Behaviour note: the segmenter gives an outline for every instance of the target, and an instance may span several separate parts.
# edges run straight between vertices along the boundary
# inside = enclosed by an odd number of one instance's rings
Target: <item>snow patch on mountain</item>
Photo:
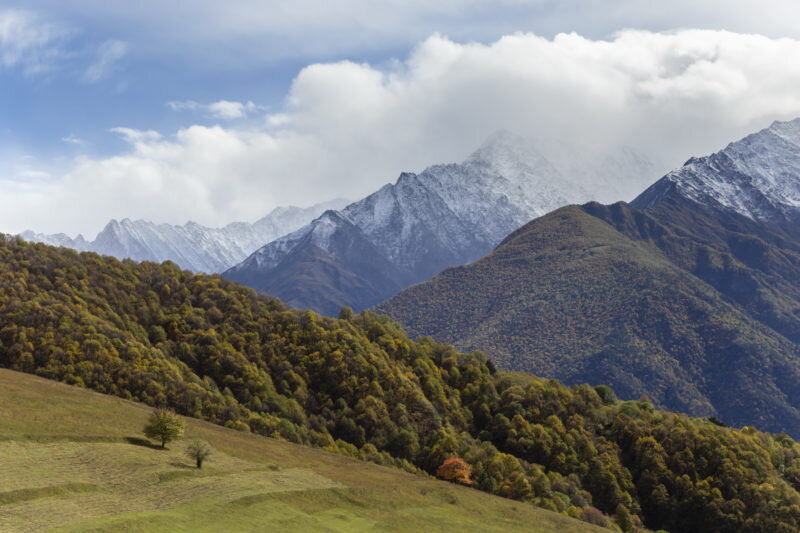
[[[761,221],[792,220],[800,215],[800,118],[785,122],[775,122],[769,127],[730,144],[724,149],[709,156],[689,159],[684,166],[671,172],[645,191],[633,202],[634,206],[645,208],[655,205],[667,194],[676,191],[686,197],[704,205],[713,205],[734,211],[751,219]]]
[[[28,230],[18,235],[18,236],[27,241],[47,244],[53,246],[58,246],[76,249],[79,251],[88,251],[90,243],[80,234],[74,239],[63,233],[49,235],[49,234],[38,233]]]
[[[26,240],[73,248],[80,251],[90,251],[119,258],[129,258],[139,261],[172,261],[182,267],[196,272],[217,273],[236,265],[261,246],[306,224],[328,210],[343,207],[347,202],[343,200],[334,200],[305,208],[293,207],[277,207],[264,217],[253,223],[235,222],[221,228],[209,228],[191,221],[184,225],[156,224],[148,221],[124,219],[110,221],[92,242],[88,242],[81,235],[73,239],[64,234],[48,235],[27,231],[19,235]]]
[[[610,182],[639,184],[639,190],[652,176],[652,167],[645,158],[628,149],[620,155],[594,154],[582,147],[522,137],[502,130],[494,134],[461,164],[433,165],[420,173],[402,173],[394,184],[387,184],[374,193],[342,209],[337,214],[369,240],[376,250],[403,274],[402,284],[408,284],[424,280],[447,267],[472,261],[491,250],[510,232],[532,219],[564,205],[598,199],[609,201],[618,199],[619,187],[610,187]],[[337,244],[345,241],[325,238],[334,231],[347,231],[344,224],[327,213],[302,229],[277,239],[258,250],[240,264],[225,273],[234,279],[246,280],[265,279],[300,246],[315,244],[334,259],[343,260],[347,251],[336,249]],[[605,163],[612,171],[600,168]]]

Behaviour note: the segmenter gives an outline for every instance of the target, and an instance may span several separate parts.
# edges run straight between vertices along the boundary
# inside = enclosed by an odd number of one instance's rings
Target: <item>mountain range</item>
[[[584,198],[605,199],[600,190],[614,182],[626,187],[643,179],[648,164],[630,152],[603,159],[500,132],[461,164],[439,165],[411,174],[342,209],[277,210],[257,223],[218,229],[113,220],[92,243],[63,235],[26,237],[58,243],[59,249],[0,235],[0,318],[0,365],[181,412],[227,426],[467,484],[487,492],[538,505],[612,529],[733,532],[796,531],[800,522],[800,444],[800,328],[800,120],[776,124],[667,174],[629,203],[566,205]],[[119,261],[66,247],[218,270],[236,254],[291,226],[297,228],[259,248],[225,276],[339,318],[288,308],[280,301],[218,276],[194,274],[169,263]],[[390,299],[359,315],[341,306],[366,306]],[[664,406],[702,419],[655,409]],[[23,491],[6,493],[12,503]]]
[[[26,231],[18,235],[25,240],[70,248],[139,261],[171,261],[188,270],[206,273],[219,273],[238,263],[264,244],[302,226],[329,209],[335,209],[346,204],[345,200],[334,200],[305,208],[293,207],[279,207],[272,210],[269,214],[253,223],[235,222],[220,228],[211,228],[192,222],[182,225],[158,224],[143,220],[111,220],[93,241],[87,241],[82,235],[72,238],[63,233],[50,235]]]
[[[376,308],[401,322],[413,335],[430,335],[466,350],[486,350],[502,368],[531,371],[571,383],[608,383],[625,397],[649,396],[659,405],[699,415],[716,416],[729,423],[797,434],[800,426],[800,234],[796,226],[800,185],[800,121],[778,122],[707,157],[690,159],[683,167],[668,174],[630,203],[605,206],[598,203],[562,208],[529,223],[512,233],[491,253],[472,264],[448,269],[429,281],[410,287]]]
[[[638,181],[640,191],[653,169],[646,159],[631,150],[624,150],[611,155],[593,154],[582,147],[521,137],[502,130],[493,135],[463,163],[431,166],[419,174],[402,173],[396,182],[338,211],[329,211],[302,228],[262,247],[241,263],[224,273],[225,277],[278,297],[293,306],[310,308],[327,315],[335,315],[344,305],[359,310],[379,303],[405,287],[427,279],[449,266],[470,262],[490,251],[510,232],[531,219],[564,205],[596,198],[613,199]]]

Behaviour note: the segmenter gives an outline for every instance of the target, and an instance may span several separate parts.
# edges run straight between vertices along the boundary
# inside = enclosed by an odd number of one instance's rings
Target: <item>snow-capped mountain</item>
[[[80,234],[74,239],[63,233],[51,234],[36,233],[30,230],[27,230],[17,236],[27,241],[47,244],[53,246],[58,246],[72,248],[79,251],[89,251],[90,243]]]
[[[328,210],[340,207],[347,203],[343,200],[335,200],[305,208],[293,207],[278,207],[261,219],[253,223],[236,222],[221,228],[210,228],[191,222],[184,225],[157,224],[142,220],[132,221],[128,219],[110,221],[98,235],[94,241],[88,242],[80,235],[73,240],[65,234],[45,235],[27,231],[19,235],[26,240],[73,248],[80,251],[91,251],[120,258],[129,258],[139,261],[172,261],[184,268],[197,272],[214,273],[221,272],[240,262],[255,250],[278,237],[302,226]]]
[[[369,196],[349,205],[338,213],[328,213],[297,231],[279,238],[258,250],[240,264],[225,272],[225,276],[282,298],[292,305],[310,307],[327,314],[335,314],[344,305],[359,309],[377,304],[401,288],[426,279],[447,267],[472,261],[491,250],[509,233],[531,219],[564,205],[599,198],[606,200],[618,199],[608,180],[644,185],[653,173],[645,159],[631,152],[618,157],[605,155],[598,159],[586,155],[581,147],[541,142],[502,131],[493,135],[463,163],[431,166],[419,174],[403,173],[394,184],[388,184]],[[391,284],[380,281],[373,275],[366,281],[357,274],[365,265],[354,265],[350,247],[354,242],[369,243],[373,251],[365,260],[392,266]],[[308,254],[302,250],[313,246],[316,259],[327,266],[325,277],[332,280],[332,286],[320,288],[320,276],[309,274]],[[285,275],[276,286],[276,270],[296,276],[290,284]],[[603,161],[616,170],[610,174],[600,165]],[[358,290],[349,294],[343,280]],[[304,285],[313,282],[314,290],[304,290]],[[302,257],[304,264],[288,268]],[[350,235],[349,239],[331,239],[344,234]],[[291,297],[281,291],[291,286]],[[362,290],[365,283],[371,287],[370,291]],[[320,264],[312,267],[318,275]],[[327,289],[329,298],[319,294]]]
[[[649,188],[632,202],[635,207],[644,208],[656,205],[667,195],[676,193],[702,204],[730,210],[757,221],[784,222],[795,222],[800,220],[800,118],[785,122],[775,122],[769,127],[730,144],[724,149],[709,156],[689,159],[684,166],[671,172]]]

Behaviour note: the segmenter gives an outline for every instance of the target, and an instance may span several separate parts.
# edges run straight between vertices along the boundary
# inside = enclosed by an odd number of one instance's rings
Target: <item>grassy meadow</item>
[[[140,434],[151,409],[139,404],[7,370],[0,370],[0,532],[136,532],[301,531],[357,532],[364,531],[511,531],[576,533],[602,530],[557,514],[467,488],[297,445],[224,428],[189,418],[185,438],[163,450],[147,442]],[[183,452],[190,438],[206,439],[215,451],[200,471]]]

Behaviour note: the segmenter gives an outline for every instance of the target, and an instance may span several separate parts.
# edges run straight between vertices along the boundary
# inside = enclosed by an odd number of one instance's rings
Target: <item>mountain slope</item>
[[[632,202],[632,206],[644,209],[655,206],[667,195],[676,194],[704,205],[723,208],[757,221],[794,225],[800,220],[800,118],[787,122],[776,122],[767,128],[730,144],[724,149],[709,156],[691,159],[682,167],[668,174],[645,191]]]
[[[597,173],[597,156],[588,156],[578,147],[535,141],[499,131],[461,164],[435,165],[418,174],[403,173],[395,184],[386,185],[375,193],[342,209],[338,214],[337,233],[351,235],[343,241],[368,241],[375,251],[359,257],[357,266],[353,254],[325,236],[329,224],[311,224],[298,232],[273,241],[224,274],[228,278],[268,292],[293,304],[334,316],[344,306],[361,309],[374,305],[406,286],[429,278],[449,266],[470,262],[491,250],[506,234],[532,218],[569,203],[607,196],[614,190],[607,184],[630,182],[633,176],[645,176],[648,164],[631,153],[621,153],[614,157],[606,156],[601,160],[613,171]],[[392,278],[383,284],[373,276],[359,279],[364,259],[374,263],[369,270],[383,270]],[[348,282],[325,285],[317,271],[341,272]],[[298,235],[313,234],[318,231],[324,233],[320,237],[299,239]],[[297,253],[312,242],[319,250]],[[307,259],[319,255],[319,265]],[[280,284],[273,280],[280,276]]]
[[[335,315],[341,309],[340,300],[349,299],[356,307],[367,307],[372,302],[382,300],[401,289],[402,273],[379,252],[359,229],[335,211],[328,211],[309,225],[277,241],[253,256],[261,268],[269,265],[270,276],[264,277],[252,269],[235,267],[224,274],[230,279],[269,294],[280,294],[287,304],[297,307],[307,305],[329,315]],[[288,250],[288,255],[277,260],[267,253],[272,252],[277,248]],[[338,258],[333,258],[326,250],[336,249]]]
[[[800,241],[788,234],[785,227],[769,223],[761,223],[727,210],[705,207],[676,194],[662,199],[659,204],[643,211],[621,205],[607,206],[592,204],[586,206],[587,211],[610,224],[630,238],[644,242],[657,249],[674,264],[706,282],[753,318],[761,322],[795,343],[800,342]]]
[[[0,239],[0,365],[154,405],[168,405],[184,413],[234,428],[298,442],[409,471],[447,474],[438,468],[448,459],[461,458],[470,468],[475,488],[607,526],[629,530],[643,523],[653,529],[706,532],[793,532],[800,526],[800,446],[785,435],[770,436],[753,429],[733,430],[709,421],[655,410],[648,401],[618,402],[608,387],[567,386],[527,374],[496,372],[483,354],[465,354],[428,339],[412,342],[394,322],[371,313],[343,313],[343,319],[328,319],[314,313],[288,310],[283,304],[215,276],[193,275],[170,264],[136,263],[11,239]]]
[[[680,237],[651,217],[620,204],[606,208],[592,203],[584,207],[567,207],[537,219],[512,234],[492,253],[471,265],[447,270],[430,281],[409,288],[376,309],[402,322],[412,334],[433,336],[468,350],[481,349],[491,353],[501,367],[535,372],[571,383],[611,384],[623,397],[634,398],[646,393],[659,405],[701,416],[715,415],[735,425],[753,424],[767,430],[796,432],[800,424],[800,351],[796,344],[753,318],[709,284],[672,261],[664,252],[686,252],[698,243]],[[605,215],[610,221],[640,235],[626,235],[595,214]],[[644,236],[663,245],[654,247]]]
[[[346,203],[342,200],[335,200],[306,208],[290,207],[278,207],[261,219],[253,223],[236,222],[221,228],[210,228],[191,222],[184,225],[156,224],[142,220],[132,221],[128,219],[110,221],[92,242],[87,241],[80,235],[73,239],[64,234],[48,235],[26,231],[19,235],[26,240],[71,248],[81,251],[90,251],[123,259],[130,258],[139,261],[172,261],[182,267],[195,272],[216,273],[221,272],[240,262],[255,250],[276,238],[302,226],[329,209],[337,209]]]
[[[450,271],[402,293],[379,307],[418,334],[430,334],[463,348],[490,350],[508,368],[530,369],[571,382],[608,382],[629,398],[646,392],[660,405],[697,414],[716,414],[728,422],[797,433],[799,398],[797,375],[800,340],[800,231],[795,223],[800,197],[800,120],[775,124],[708,157],[692,159],[654,184],[627,206],[591,204],[546,215],[514,233],[490,255],[475,264]],[[572,330],[566,337],[562,325]]]
[[[454,526],[468,530],[589,533],[604,531],[598,527],[551,512],[440,481],[436,481],[282,441],[233,430],[188,418],[186,438],[163,450],[145,445],[140,433],[151,410],[145,406],[7,370],[0,370],[0,468],[4,472],[1,496],[0,530],[7,533],[48,531],[55,527],[68,527],[70,532],[164,531],[340,531],[366,528],[393,531],[451,531]],[[187,442],[195,437],[210,443],[215,451],[201,470],[195,470],[183,452]]]

